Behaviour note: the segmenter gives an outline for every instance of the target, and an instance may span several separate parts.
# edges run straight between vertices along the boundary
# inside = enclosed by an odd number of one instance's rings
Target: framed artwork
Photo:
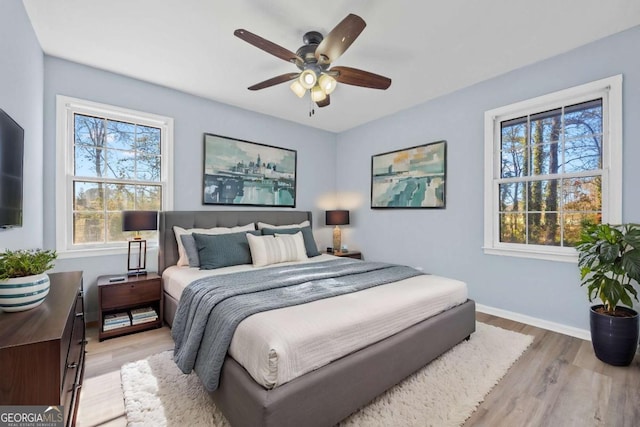
[[[371,191],[371,208],[445,208],[446,168],[446,141],[436,142],[372,156]]]
[[[203,204],[281,207],[295,207],[296,199],[296,173],[297,151],[210,134],[204,134],[204,143]]]

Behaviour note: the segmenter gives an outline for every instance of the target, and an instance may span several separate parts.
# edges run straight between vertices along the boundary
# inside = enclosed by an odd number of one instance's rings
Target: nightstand
[[[122,335],[162,327],[163,313],[161,277],[154,272],[138,276],[124,276],[124,281],[110,282],[111,278],[123,277],[122,275],[110,275],[98,277],[99,321],[99,340],[101,341],[105,339]],[[141,313],[141,317],[136,317],[132,324],[125,326],[111,324],[105,327],[105,320],[117,314],[125,313],[129,316],[129,320],[133,319],[132,311],[137,311],[150,307],[157,315],[156,319],[149,313]]]
[[[345,257],[357,259],[362,259],[362,255],[360,251],[351,251],[347,252],[335,252],[330,255],[332,255],[340,257]]]

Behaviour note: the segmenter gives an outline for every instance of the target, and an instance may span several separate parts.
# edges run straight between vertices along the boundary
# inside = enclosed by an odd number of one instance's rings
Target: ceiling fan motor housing
[[[303,35],[303,42],[306,44],[302,46],[296,51],[297,56],[303,59],[303,61],[296,60],[296,66],[301,70],[312,69],[318,76],[323,71],[327,70],[330,64],[318,64],[315,55],[315,51],[324,38],[322,34],[316,31],[309,31]]]
[[[305,45],[309,45],[313,44],[317,45],[321,43],[324,38],[322,34],[316,31],[309,31],[303,35],[303,42]]]

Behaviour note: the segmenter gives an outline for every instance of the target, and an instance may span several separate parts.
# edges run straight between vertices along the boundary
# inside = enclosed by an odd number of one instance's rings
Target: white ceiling
[[[489,78],[561,53],[606,36],[640,24],[640,0],[444,0],[440,1],[384,0],[319,1],[295,0],[23,0],[27,11],[43,50],[47,54],[165,86],[213,100],[333,132],[340,132]],[[367,27],[349,49],[333,65],[350,66],[390,77],[393,83],[385,92],[340,84],[331,97],[331,104],[309,117],[309,98],[297,99],[286,83],[258,91],[249,91],[246,87],[277,75],[297,71],[296,67],[233,36],[234,29],[244,28],[294,52],[302,45],[302,35],[311,29],[326,34],[349,13],[355,13],[366,21]]]

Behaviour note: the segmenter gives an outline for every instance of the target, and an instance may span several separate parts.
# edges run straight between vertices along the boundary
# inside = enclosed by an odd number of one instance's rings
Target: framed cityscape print
[[[372,156],[371,191],[371,208],[445,208],[446,180],[446,140],[375,155]]]
[[[235,205],[277,207],[295,207],[296,199],[296,171],[297,151],[211,134],[204,134],[204,143],[203,205]]]

